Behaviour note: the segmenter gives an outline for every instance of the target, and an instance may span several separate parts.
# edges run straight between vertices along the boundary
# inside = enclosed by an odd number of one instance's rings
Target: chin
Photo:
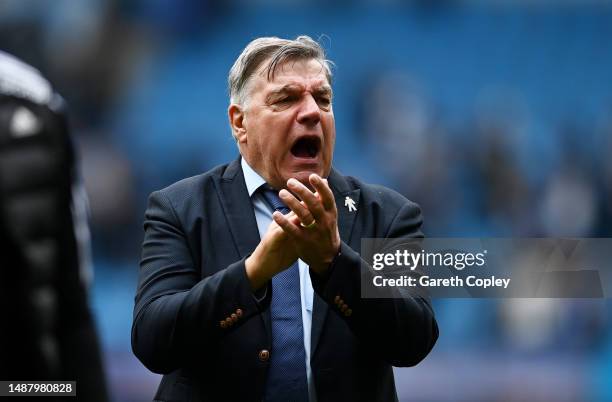
[[[313,188],[310,184],[309,179],[310,175],[314,173],[320,175],[318,176],[322,176],[321,172],[316,170],[305,170],[293,173],[293,177],[311,189]]]

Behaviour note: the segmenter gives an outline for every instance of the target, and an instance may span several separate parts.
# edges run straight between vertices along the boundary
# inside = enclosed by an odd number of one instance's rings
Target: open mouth
[[[320,150],[320,139],[317,137],[300,137],[294,144],[291,149],[291,152],[293,156],[301,158],[315,158]]]

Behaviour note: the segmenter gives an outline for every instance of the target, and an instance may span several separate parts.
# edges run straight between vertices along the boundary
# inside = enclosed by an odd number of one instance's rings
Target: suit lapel
[[[219,185],[218,190],[222,207],[228,222],[230,231],[234,240],[235,246],[241,258],[243,258],[255,249],[260,240],[260,237],[254,212],[251,206],[251,201],[246,186],[243,173],[240,164],[240,158],[229,164],[219,181]]]
[[[255,249],[260,241],[260,236],[254,211],[251,205],[251,200],[249,196],[240,162],[240,157],[235,162],[230,163],[220,179],[217,187],[222,207],[225,215],[237,250],[240,258],[244,258]],[[271,320],[270,309],[266,309],[264,313],[260,315],[264,327],[269,338],[271,338]]]
[[[353,231],[353,227],[356,216],[359,211],[360,193],[360,189],[353,189],[352,187],[343,176],[334,169],[332,169],[328,178],[328,182],[334,195],[338,214],[338,222],[339,230],[342,241],[349,244],[351,240],[351,235]],[[353,202],[354,208],[349,208],[346,203],[348,198],[349,202]]]
[[[355,218],[359,209],[359,204],[360,189],[352,190],[344,178],[332,168],[328,181],[335,197],[338,214],[338,227],[341,239],[345,243],[349,244]],[[311,335],[311,358],[314,356],[327,315],[328,309],[328,304],[319,296],[315,294],[314,299]],[[355,202],[356,211],[352,210],[345,206],[346,196]]]

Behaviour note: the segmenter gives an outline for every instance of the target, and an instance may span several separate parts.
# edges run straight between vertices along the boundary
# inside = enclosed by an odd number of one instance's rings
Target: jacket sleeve
[[[221,267],[216,274],[201,279],[200,269],[196,265],[185,234],[169,198],[165,193],[159,191],[151,194],[145,215],[143,244],[138,287],[136,295],[132,331],[132,347],[135,354],[145,366],[153,372],[166,374],[180,367],[188,367],[197,362],[201,363],[229,331],[233,331],[245,322],[263,310],[269,302],[269,297],[256,298],[251,289],[246,275],[244,259],[237,261],[226,267]]]
[[[314,289],[349,326],[353,332],[374,354],[378,354],[383,360],[394,366],[412,366],[424,359],[433,347],[438,337],[438,328],[430,302],[424,294],[414,292],[410,293],[394,289],[386,289],[394,293],[392,298],[388,293],[385,298],[362,298],[361,293],[362,280],[371,280],[372,269],[361,257],[359,253],[342,241],[340,251],[331,265],[325,278],[310,272]],[[423,237],[420,229],[422,222],[420,209],[416,204],[406,201],[392,221],[384,237],[390,239],[401,239]]]

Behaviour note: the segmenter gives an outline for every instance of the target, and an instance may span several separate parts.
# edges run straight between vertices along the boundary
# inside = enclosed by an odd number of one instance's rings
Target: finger
[[[321,202],[316,195],[312,192],[304,185],[297,180],[292,178],[288,180],[287,184],[288,188],[298,196],[306,205],[306,206],[312,214],[315,219],[320,220],[323,215],[325,211]]]
[[[295,225],[299,225],[301,221],[297,215],[292,211],[291,211],[287,214],[283,216],[290,222],[294,223]]]
[[[288,213],[283,215],[281,212],[281,214],[283,217],[293,224],[297,226],[299,226],[301,222],[301,221],[297,215],[292,211],[291,211]]]
[[[335,199],[327,180],[322,178],[316,174],[312,174],[308,177],[311,184],[317,191],[319,197],[323,206],[327,210],[332,210],[335,206]]]
[[[288,236],[288,235],[283,229],[283,228],[278,225],[276,221],[272,220],[272,221],[269,226],[266,233],[266,236],[272,236],[272,238],[284,238]]]
[[[284,214],[283,214],[279,212],[282,216],[290,222],[295,223],[293,224],[299,225],[301,221],[299,219],[296,214],[292,211],[288,212],[290,213]],[[272,225],[277,228],[279,226],[273,219],[271,223],[270,223],[271,227]]]
[[[276,211],[272,214],[273,219],[282,230],[289,236],[294,238],[300,236],[300,230],[298,226],[290,221],[286,216],[281,213]]]
[[[284,189],[279,192],[279,196],[281,199],[291,210],[299,219],[303,223],[307,225],[313,222],[315,218],[313,216],[309,210],[304,203],[300,202],[296,197],[287,190]]]

